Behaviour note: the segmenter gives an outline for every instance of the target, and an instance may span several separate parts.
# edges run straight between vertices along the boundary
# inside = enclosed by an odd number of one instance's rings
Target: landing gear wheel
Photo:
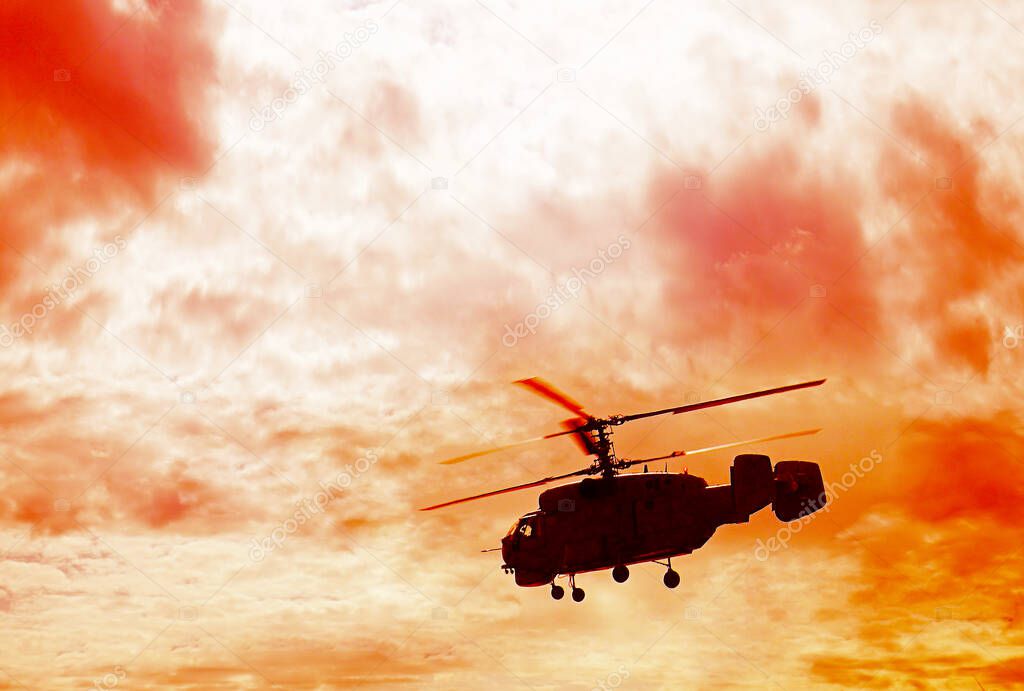
[[[581,602],[585,597],[585,593],[583,589],[577,587],[573,587],[571,594],[572,598],[575,602]]]
[[[612,572],[612,576],[615,581],[619,583],[625,582],[629,577],[629,572],[628,568],[624,565],[618,565],[613,568]]]
[[[551,589],[551,597],[556,600],[559,600],[563,598],[565,593],[564,588],[558,585],[552,584]]]
[[[681,579],[679,573],[669,568],[666,572],[663,578],[663,582],[668,588],[673,589],[679,585]]]

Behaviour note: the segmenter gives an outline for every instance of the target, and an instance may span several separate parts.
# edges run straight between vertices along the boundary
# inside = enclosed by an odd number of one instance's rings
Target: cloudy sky
[[[1024,680],[1024,564],[1018,527],[1024,518],[1024,423],[1018,413],[1024,338],[1022,188],[1024,7],[1001,0],[862,0],[829,10],[814,2],[517,3],[504,0],[265,3],[249,0],[14,0],[0,6],[0,368],[0,688],[540,688],[1000,688]],[[665,590],[658,565],[640,566],[623,586],[603,572],[581,576],[586,602],[552,601],[545,589],[517,589],[491,549],[517,516],[537,506],[531,491],[425,515],[418,507],[583,466],[572,442],[557,440],[450,468],[437,459],[558,429],[564,412],[508,383],[535,374],[553,380],[599,414],[626,413],[828,376],[825,387],[618,429],[618,452],[635,457],[821,425],[822,434],[764,446],[775,457],[818,461],[837,494],[829,510],[790,530],[769,514],[721,530],[704,549],[678,561],[682,586]],[[691,461],[689,472],[725,483],[730,457],[726,451]],[[338,489],[325,506],[316,497],[330,484]]]

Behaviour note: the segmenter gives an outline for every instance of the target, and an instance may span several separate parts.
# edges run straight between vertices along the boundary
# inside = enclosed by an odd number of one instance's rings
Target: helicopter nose
[[[514,566],[518,556],[518,550],[514,549],[511,541],[506,538],[502,540],[501,554],[504,560],[507,565]]]

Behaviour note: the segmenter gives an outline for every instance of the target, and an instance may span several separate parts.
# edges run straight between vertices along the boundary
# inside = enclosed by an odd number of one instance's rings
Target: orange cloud
[[[1013,236],[1014,216],[1020,210],[1010,182],[987,170],[980,150],[994,135],[984,122],[972,132],[962,130],[925,101],[917,99],[895,107],[892,117],[896,137],[918,151],[923,164],[894,143],[887,147],[879,163],[880,184],[887,197],[910,210],[904,225],[894,230],[891,252],[904,272],[912,273],[917,280],[902,286],[910,303],[908,318],[928,336],[935,360],[986,373],[999,329],[992,322],[989,306],[981,304],[982,297],[992,298],[992,288],[1024,258],[1024,246]]]
[[[1024,519],[1024,466],[1019,459],[1024,458],[1024,439],[1020,422],[1012,413],[1004,412],[988,418],[968,418],[919,422],[907,433],[896,449],[901,471],[895,479],[898,500],[913,517],[931,522],[943,522],[959,518],[988,519],[1013,526]]]

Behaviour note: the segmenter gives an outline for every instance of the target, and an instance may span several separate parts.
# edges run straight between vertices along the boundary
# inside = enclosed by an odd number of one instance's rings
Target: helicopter
[[[773,464],[767,455],[748,453],[735,456],[730,469],[730,483],[710,486],[705,479],[683,472],[667,472],[668,460],[747,445],[815,434],[820,428],[785,433],[639,459],[619,458],[612,442],[612,429],[628,422],[666,414],[679,414],[822,385],[827,380],[821,379],[636,414],[594,417],[576,400],[542,378],[534,377],[513,382],[569,411],[575,416],[561,422],[562,430],[520,442],[489,448],[439,462],[448,466],[531,443],[569,435],[584,454],[595,457],[589,466],[572,472],[424,507],[421,511],[434,510],[582,476],[582,480],[547,489],[539,495],[539,508],[518,518],[501,541],[500,549],[504,562],[501,568],[521,587],[549,586],[554,600],[563,599],[566,590],[554,580],[567,575],[573,601],[582,602],[586,592],[575,583],[577,574],[611,569],[613,580],[622,584],[629,578],[629,565],[650,562],[667,567],[662,581],[669,588],[678,587],[681,577],[672,567],[671,557],[686,555],[703,546],[721,525],[749,522],[750,515],[771,504],[774,514],[786,523],[821,510],[827,501],[819,464],[791,459]],[[665,460],[665,472],[648,472],[648,463]],[[621,473],[641,464],[644,472]]]

